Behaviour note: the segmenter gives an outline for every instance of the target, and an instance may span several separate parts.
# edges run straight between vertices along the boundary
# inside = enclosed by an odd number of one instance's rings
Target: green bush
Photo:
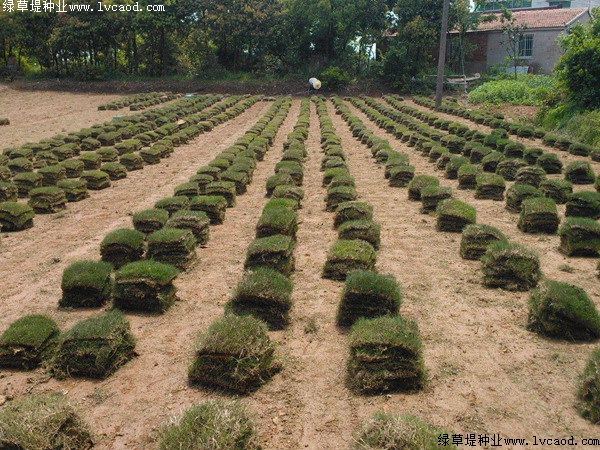
[[[532,251],[522,246],[508,242],[499,241],[489,245],[485,254],[481,257],[483,274],[484,275],[483,282],[485,286],[495,288],[502,288],[511,291],[526,291],[536,286],[541,277],[540,264],[538,255]]]
[[[322,81],[323,85],[326,89],[334,90],[346,87],[350,82],[350,75],[346,72],[336,66],[331,66],[321,72],[319,79]]]
[[[200,336],[195,353],[194,360],[188,372],[190,382],[211,387],[216,387],[244,394],[256,389],[270,378],[279,368],[275,360],[275,346],[269,338],[267,326],[261,321],[249,316],[226,315],[225,317],[214,323]]]
[[[443,435],[453,436],[451,433],[431,425],[413,416],[402,416],[379,411],[370,420],[363,425],[360,431],[353,439],[352,450],[439,450],[441,444],[438,438]],[[444,445],[444,449],[459,450],[455,444]]]
[[[350,271],[359,269],[366,270],[374,270],[376,259],[376,252],[372,245],[365,241],[359,239],[351,240],[344,240],[340,239],[333,245],[328,254],[323,273],[323,277],[336,280],[344,280]]]
[[[600,316],[594,304],[583,289],[566,283],[544,279],[532,293],[529,300],[529,311],[527,328],[540,334],[551,337],[570,340],[594,340],[600,337]]]
[[[381,316],[373,319],[360,319],[352,326],[349,340],[350,354],[348,365],[348,372],[350,384],[357,390],[364,393],[373,393],[395,391],[410,391],[423,388],[426,376],[422,356],[422,345],[419,331],[416,323],[397,316]]]
[[[53,361],[53,369],[56,376],[60,378],[70,376],[79,376],[103,379],[110,375],[134,356],[135,341],[130,332],[130,326],[122,314],[117,309],[99,316],[91,317],[75,324],[72,328],[60,336],[56,355]]]
[[[260,450],[256,429],[245,408],[238,402],[219,400],[212,400],[192,407],[183,413],[181,417],[165,426],[159,432],[159,450],[186,449],[228,450],[232,449],[249,450]]]
[[[134,262],[126,265],[116,272],[115,277],[114,302],[115,307],[119,309],[162,313],[174,303],[176,290],[172,282],[180,272],[173,266],[150,260]]]
[[[128,263],[142,259],[145,248],[145,234],[139,231],[130,229],[118,229],[107,234],[100,245],[100,253],[103,261],[110,263],[116,269]]]
[[[292,306],[292,297],[293,283],[288,277],[272,269],[258,266],[255,270],[245,273],[242,279],[238,284],[228,305],[232,312],[239,315],[251,315],[266,322],[271,329],[281,329],[290,322],[289,312]]]
[[[66,397],[59,393],[48,393],[46,394],[31,394],[10,402],[0,410],[0,448],[7,449],[38,450],[48,450],[61,449],[65,450],[86,449],[93,447],[90,430],[81,417],[69,404]]]
[[[511,78],[501,79],[487,82],[471,91],[468,96],[468,100],[474,103],[489,103],[498,104],[507,103],[517,105],[529,105],[540,106],[556,89],[557,83],[553,77],[544,75],[519,75],[517,79]]]
[[[86,261],[80,261],[72,264],[63,272],[61,285],[62,295],[58,306],[71,308],[76,307],[82,308],[95,307],[100,307],[110,300],[112,286],[111,273],[113,268],[111,264],[106,262]]]
[[[51,356],[55,348],[59,330],[55,322],[49,317],[42,315],[27,315],[17,320],[10,325],[6,331],[0,335],[0,368],[4,368],[32,370]]]
[[[381,275],[371,271],[356,270],[348,274],[345,284],[337,314],[337,323],[341,326],[351,326],[360,318],[372,318],[384,315],[397,315],[402,301],[402,296],[400,288],[395,278],[391,275]]]

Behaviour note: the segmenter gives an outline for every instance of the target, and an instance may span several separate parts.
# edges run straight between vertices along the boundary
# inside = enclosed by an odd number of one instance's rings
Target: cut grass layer
[[[66,209],[67,198],[64,191],[57,187],[42,187],[33,189],[29,192],[30,198],[28,205],[38,214],[52,214],[62,210]]]
[[[437,177],[425,175],[416,175],[410,182],[408,186],[408,197],[410,200],[414,200],[418,201],[421,200],[421,191],[426,187],[432,186],[433,187],[439,186],[439,180]]]
[[[529,233],[537,233],[554,234],[557,232],[560,220],[558,216],[558,211],[554,200],[543,197],[535,197],[523,201],[520,216],[518,223],[518,228],[523,231]]]
[[[128,263],[142,259],[145,248],[145,234],[139,231],[130,229],[118,229],[107,234],[100,245],[100,252],[102,260],[111,264],[116,269],[117,269]]]
[[[134,356],[135,341],[130,332],[130,325],[119,310],[114,310],[107,313],[86,319],[78,323],[60,336],[56,355],[53,361],[53,370],[56,376],[60,378],[75,376],[104,379],[113,373]]]
[[[437,231],[456,232],[462,232],[465,227],[476,222],[476,211],[474,207],[464,202],[454,199],[446,199],[441,202],[436,209],[437,217]]]
[[[126,265],[116,272],[115,277],[114,304],[118,309],[151,312],[163,312],[169,308],[175,300],[176,289],[172,282],[180,272],[173,266],[150,260],[134,262]]]
[[[504,178],[496,174],[483,173],[476,176],[476,187],[475,198],[480,199],[486,199],[500,201],[504,200],[504,193],[506,185]]]
[[[277,235],[282,235],[289,236],[295,239],[298,226],[298,217],[296,212],[287,208],[269,208],[264,210],[258,221],[256,228],[256,237],[259,238]]]
[[[367,203],[363,202],[352,201],[350,202],[344,202],[338,205],[335,211],[334,223],[334,227],[337,228],[346,221],[361,220],[373,220],[373,207]]]
[[[352,450],[439,450],[441,445],[439,439],[441,435],[453,436],[445,430],[433,426],[413,416],[402,416],[378,411],[370,420],[363,425],[360,431],[355,437],[352,446]],[[444,449],[459,450],[454,444],[444,445]]]
[[[553,199],[557,204],[565,204],[568,200],[570,196],[573,192],[573,184],[565,180],[545,180],[540,183],[539,189],[545,197]]]
[[[373,393],[416,390],[422,388],[425,383],[425,371],[423,363],[421,338],[416,322],[407,320],[400,317],[382,316],[372,319],[360,319],[352,326],[349,340],[350,356],[348,363],[348,373],[351,386],[362,393]]]
[[[236,200],[236,188],[235,183],[227,181],[221,181],[219,182],[213,182],[206,185],[205,190],[207,196],[221,196],[226,200],[228,208],[235,206]]]
[[[72,264],[63,272],[61,286],[62,292],[62,296],[58,303],[60,307],[74,308],[77,307],[99,307],[110,301],[112,288],[111,273],[113,268],[111,264],[106,262],[86,261],[80,261]]]
[[[586,217],[594,219],[600,219],[600,192],[588,191],[580,191],[572,194],[567,201],[565,215],[567,216]]]
[[[185,196],[175,196],[171,197],[166,197],[157,201],[153,207],[157,209],[162,209],[168,212],[170,216],[176,212],[181,210],[185,210],[190,208],[190,200]]]
[[[111,186],[110,176],[107,173],[100,170],[85,170],[81,175],[81,179],[86,181],[88,190],[100,190],[105,189]]]
[[[567,217],[559,232],[561,241],[559,249],[568,256],[586,256],[595,257],[600,256],[600,224],[594,220],[589,218],[573,217]]]
[[[546,336],[569,340],[593,340],[600,337],[600,316],[593,303],[584,290],[576,286],[566,283],[550,280],[544,280],[532,293],[529,300],[529,311],[527,329]]]
[[[49,394],[32,394],[8,403],[0,412],[0,448],[6,449],[33,450],[53,450],[57,449],[68,450],[86,450],[94,447],[88,427],[80,416],[69,404],[65,396],[59,393],[51,393]]]
[[[163,209],[148,209],[134,213],[133,218],[133,225],[136,230],[146,234],[150,234],[161,229],[166,223],[168,221],[169,215],[167,211]]]
[[[563,169],[563,164],[557,154],[551,153],[545,153],[539,156],[536,163],[539,167],[543,169],[546,174],[560,174]]]
[[[568,164],[565,170],[565,179],[575,184],[581,185],[586,184],[594,184],[596,177],[592,168],[589,162],[581,161],[575,161]]]
[[[278,271],[287,276],[294,271],[295,264],[293,254],[295,243],[291,237],[282,235],[274,235],[266,237],[257,238],[248,246],[244,268],[249,269],[260,267],[267,267]]]
[[[600,423],[600,349],[595,349],[590,355],[583,373],[581,377],[578,392],[578,409],[580,414],[586,419],[595,424]]]
[[[159,450],[185,449],[190,450],[194,449],[227,450],[235,449],[246,450],[259,450],[260,447],[255,427],[244,406],[238,402],[219,400],[213,400],[194,406],[184,412],[182,416],[173,421],[159,431]]]
[[[87,184],[85,181],[78,179],[67,179],[58,182],[58,188],[64,191],[66,198],[68,202],[77,202],[85,199],[89,197],[89,194],[87,190]]]
[[[59,330],[55,322],[49,317],[42,315],[27,315],[13,322],[8,328],[0,337],[0,368],[5,368],[31,370],[49,358],[56,345],[56,339],[59,333]]]
[[[421,191],[421,200],[422,204],[421,211],[423,213],[430,213],[435,211],[440,203],[441,202],[452,197],[452,190],[450,187],[442,186],[426,186]]]
[[[30,206],[16,202],[2,202],[0,205],[0,229],[4,232],[21,231],[25,229],[33,227],[33,219],[35,216],[35,212]]]
[[[191,230],[165,227],[148,236],[147,243],[148,243],[147,258],[152,259],[165,264],[169,264],[174,266],[181,270],[184,270],[189,267],[196,257],[196,240]]]
[[[371,271],[356,270],[348,274],[345,284],[337,314],[337,323],[341,326],[351,326],[360,318],[372,318],[384,315],[397,316],[402,299],[401,289],[393,275],[381,275]]]
[[[353,221],[346,221],[338,227],[338,239],[347,240],[361,239],[371,244],[377,250],[380,246],[381,226],[372,220],[357,220]]]
[[[190,230],[193,234],[196,240],[197,245],[205,245],[208,243],[210,230],[209,231],[210,220],[207,214],[201,211],[185,210],[181,210],[176,212],[175,212],[167,222],[166,227],[186,230]]]
[[[536,286],[541,277],[540,263],[538,255],[534,252],[518,244],[500,241],[490,244],[485,254],[481,257],[483,276],[483,282],[485,286],[493,288],[500,288],[512,291],[527,291]]]
[[[335,211],[338,206],[343,203],[357,200],[357,194],[356,190],[352,187],[344,186],[338,186],[340,187],[329,188],[327,194],[326,199],[326,210],[332,212],[330,211]]]
[[[200,336],[195,354],[194,360],[188,372],[190,383],[220,388],[244,394],[253,391],[270,378],[279,368],[275,360],[275,346],[269,338],[267,324],[255,318],[250,316],[228,315],[214,323]]]
[[[223,197],[219,195],[213,196],[204,195],[193,198],[190,204],[190,209],[194,211],[200,211],[206,213],[212,225],[222,224],[224,222],[227,208],[227,200]]]
[[[258,266],[254,271],[246,272],[238,284],[228,305],[229,309],[234,313],[240,315],[251,315],[266,322],[271,329],[281,329],[289,323],[290,319],[289,315],[292,305],[292,297],[293,283],[289,278],[275,270]]]
[[[506,236],[499,230],[492,226],[481,224],[473,224],[468,226],[463,230],[460,248],[460,254],[463,259],[474,260],[479,260],[485,253],[489,245],[494,242],[507,242]]]
[[[344,240],[340,239],[334,243],[328,254],[323,273],[323,278],[338,280],[345,280],[348,273],[354,270],[374,270],[376,259],[376,252],[372,245],[365,241],[359,239],[351,240]]]
[[[512,212],[516,212],[517,213],[521,211],[523,201],[532,198],[543,197],[543,193],[534,187],[529,185],[518,184],[514,184],[507,190],[506,197],[506,209]]]

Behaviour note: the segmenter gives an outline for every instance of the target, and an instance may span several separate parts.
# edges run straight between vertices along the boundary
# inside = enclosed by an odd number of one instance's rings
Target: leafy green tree
[[[511,11],[502,5],[500,14],[501,28],[503,35],[501,43],[504,47],[510,61],[514,69],[514,78],[517,79],[517,68],[521,59],[521,53],[520,44],[523,40],[526,32],[528,28],[526,24],[519,24]]]

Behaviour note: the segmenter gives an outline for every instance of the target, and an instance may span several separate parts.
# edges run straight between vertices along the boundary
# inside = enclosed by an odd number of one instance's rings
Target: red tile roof
[[[526,25],[528,29],[555,28],[565,28],[571,22],[587,11],[587,8],[533,8],[529,9],[513,10],[512,13],[516,20],[516,25]],[[475,31],[493,31],[502,29],[501,14],[495,12],[486,13],[498,18],[490,22],[481,23]]]

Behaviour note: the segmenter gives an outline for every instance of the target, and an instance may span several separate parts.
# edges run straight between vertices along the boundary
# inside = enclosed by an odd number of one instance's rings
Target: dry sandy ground
[[[484,289],[478,263],[460,259],[458,252],[460,235],[435,232],[435,218],[419,214],[419,203],[408,201],[406,188],[390,188],[366,147],[355,141],[345,124],[329,105],[361,198],[375,206],[375,219],[382,224],[382,242],[377,265],[380,272],[395,274],[405,290],[401,314],[417,321],[422,332],[429,383],[422,393],[367,397],[355,396],[345,388],[346,334],[334,325],[342,284],[320,278],[327,251],[336,239],[332,214],[324,211],[324,190],[321,186],[319,126],[313,106],[307,147],[311,158],[305,163],[305,198],[300,216],[296,257],[293,322],[286,330],[272,333],[285,358],[285,369],[259,390],[242,400],[254,413],[264,449],[347,449],[360,422],[378,409],[413,414],[459,433],[499,433],[507,437],[529,437],[533,435],[595,437],[597,429],[576,415],[574,407],[576,380],[594,344],[575,344],[545,340],[525,330],[527,295]],[[198,250],[199,262],[176,280],[181,300],[162,316],[128,314],[140,355],[105,381],[49,379],[41,370],[32,373],[0,372],[0,396],[17,397],[31,391],[61,390],[78,406],[96,434],[97,449],[153,449],[157,427],[190,405],[220,395],[187,385],[187,374],[197,334],[222,315],[224,305],[241,276],[245,250],[254,236],[254,228],[265,202],[265,182],[280,158],[283,141],[297,120],[300,100],[295,100],[270,152],[258,166],[252,183],[221,226],[212,227],[209,246]],[[128,178],[80,203],[71,205],[63,215],[37,216],[34,229],[2,237],[0,253],[0,330],[25,313],[41,312],[53,316],[63,329],[98,311],[58,311],[61,273],[69,263],[82,258],[98,258],[99,243],[107,232],[130,225],[130,213],[153,204],[245,132],[271,105],[260,102],[242,115],[178,149],[169,160],[130,174]],[[472,191],[455,191],[457,197],[478,207],[478,221],[500,227],[510,238],[541,251],[543,272],[550,277],[579,284],[599,303],[600,294],[592,259],[565,258],[557,252],[558,237],[525,235],[516,228],[517,216],[505,211],[503,203],[474,200]],[[395,149],[409,153],[418,173],[437,174],[430,163],[356,112],[378,135],[387,137]],[[89,122],[68,127],[72,130],[98,120],[95,104],[89,105]],[[40,92],[38,102],[47,104],[47,115],[54,113]],[[565,263],[574,268],[573,274],[559,270]],[[443,184],[456,187],[456,181],[444,180]]]

